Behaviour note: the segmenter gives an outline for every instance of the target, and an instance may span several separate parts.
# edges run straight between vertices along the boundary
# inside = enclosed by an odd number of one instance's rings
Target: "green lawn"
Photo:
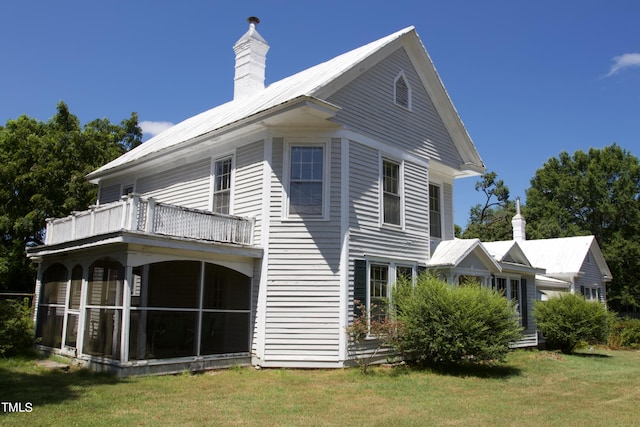
[[[201,374],[120,379],[79,370],[66,373],[37,368],[33,360],[0,360],[0,402],[32,402],[33,412],[0,413],[0,425],[174,425],[341,426],[518,425],[576,425],[585,426],[640,425],[640,351],[601,351],[569,356],[546,352],[518,351],[509,355],[507,364],[496,368],[465,370],[449,373],[377,367],[364,376],[358,369],[330,370],[257,370],[250,368],[238,368]]]

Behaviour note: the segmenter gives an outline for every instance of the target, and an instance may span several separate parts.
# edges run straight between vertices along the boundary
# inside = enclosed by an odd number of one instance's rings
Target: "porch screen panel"
[[[140,284],[133,287],[132,308],[130,317],[129,360],[160,359],[205,355],[215,355],[248,352],[250,345],[250,323],[251,279],[243,274],[222,266],[194,261],[169,261],[152,264],[134,270],[134,283]]]
[[[41,345],[54,348],[60,348],[62,344],[62,335],[64,315],[66,300],[66,290],[69,277],[67,268],[61,264],[55,264],[46,269],[43,275],[42,282],[40,305],[38,309],[38,314],[36,330],[36,335],[40,340]]]
[[[103,259],[92,264],[89,271],[88,289],[86,298],[87,306],[85,314],[84,331],[84,343],[82,352],[90,355],[116,359],[120,358],[120,339],[122,319],[122,304],[123,290],[124,268],[119,262],[112,259]]]
[[[248,276],[228,268],[211,264],[206,264],[203,288],[203,303],[201,349],[201,354],[218,354],[244,352],[249,351],[250,339],[250,318],[251,280]]]

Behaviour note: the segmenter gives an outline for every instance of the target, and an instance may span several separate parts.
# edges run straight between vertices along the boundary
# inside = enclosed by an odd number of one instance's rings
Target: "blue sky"
[[[458,1],[395,0],[341,1],[164,1],[112,0],[108,2],[78,1],[15,0],[3,3],[0,30],[0,125],[23,114],[45,121],[54,115],[57,101],[64,100],[83,123],[103,116],[116,123],[137,111],[148,137],[157,122],[175,123],[231,99],[233,90],[233,44],[247,29],[246,17],[254,15],[261,19],[258,30],[271,46],[267,59],[267,84],[411,25],[415,26],[488,169],[496,171],[509,187],[513,196],[523,196],[530,180],[547,159],[565,151],[607,146],[614,142],[640,156],[640,2],[616,0],[520,1],[516,0]],[[465,226],[471,206],[484,200],[474,189],[475,178],[455,181],[455,223]]]

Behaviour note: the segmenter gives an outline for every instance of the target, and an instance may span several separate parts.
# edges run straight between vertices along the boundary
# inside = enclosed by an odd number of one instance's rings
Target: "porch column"
[[[62,338],[61,341],[61,349],[64,350],[66,346],[67,329],[68,325],[69,305],[70,295],[72,276],[73,266],[71,269],[67,269],[67,280],[66,284],[64,305],[63,316]]]
[[[88,297],[88,286],[90,271],[90,265],[88,266],[83,263],[82,268],[83,274],[81,288],[81,297],[79,310],[78,329],[78,333],[76,345],[76,351],[78,355],[84,353],[83,349],[86,325],[86,308]]]
[[[128,361],[129,347],[130,312],[132,288],[133,267],[128,264],[125,268],[125,275],[123,287],[122,311],[121,332],[120,337],[121,341],[120,346],[120,360],[122,364]]]

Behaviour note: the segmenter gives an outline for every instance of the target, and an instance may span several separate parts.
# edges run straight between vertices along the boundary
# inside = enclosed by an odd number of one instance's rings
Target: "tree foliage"
[[[61,101],[57,107],[57,113],[46,123],[24,116],[8,121],[4,127],[0,127],[0,225],[0,290],[12,290],[29,291],[33,289],[34,279],[34,269],[24,255],[25,245],[42,242],[46,218],[67,216],[71,211],[84,209],[96,199],[97,188],[86,181],[86,174],[141,143],[142,133],[135,113],[117,125],[106,119],[96,119],[82,127],[77,117],[71,114],[67,105]]]
[[[640,219],[640,163],[637,157],[615,144],[601,149],[592,148],[588,152],[576,151],[573,155],[563,152],[556,158],[550,158],[531,180],[531,186],[527,191],[527,204],[524,213],[527,220],[527,236],[534,239],[588,235],[595,235],[614,277],[608,291],[608,300],[617,311],[637,310],[640,306]]]
[[[501,179],[497,179],[497,174],[493,171],[482,174],[482,179],[476,183],[475,187],[476,191],[482,192],[485,197],[484,204],[478,204],[470,209],[470,218],[466,229],[458,236],[462,238],[477,238],[483,241],[487,241],[508,240],[512,238],[512,231],[511,220],[515,213],[515,203],[509,200],[509,189]]]
[[[7,357],[22,355],[28,355],[33,351],[34,337],[34,327],[28,300],[26,297],[22,302],[11,300],[0,300],[0,356]]]

